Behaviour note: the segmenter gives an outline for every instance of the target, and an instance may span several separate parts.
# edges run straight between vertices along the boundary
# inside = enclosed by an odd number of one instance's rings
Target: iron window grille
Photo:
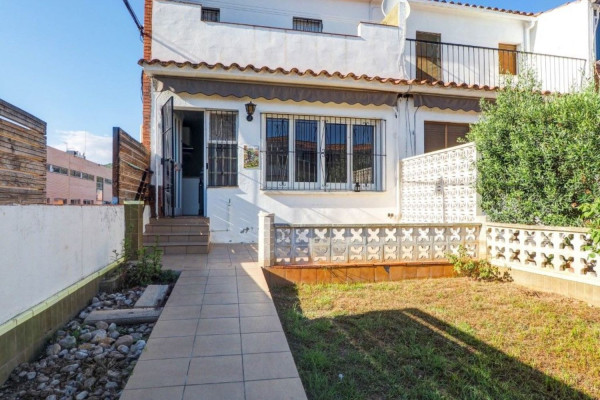
[[[262,133],[261,162],[264,167],[260,186],[264,190],[288,190],[341,191],[380,191],[384,190],[385,140],[385,120],[373,119],[277,114],[262,114]]]
[[[293,17],[293,28],[294,30],[310,32],[316,32],[318,33],[323,32],[323,24],[322,20],[296,17]]]
[[[220,22],[220,9],[216,8],[210,8],[202,7],[201,12],[201,19],[202,21],[213,22]]]
[[[209,111],[209,118],[208,160],[208,187],[234,187],[238,185],[238,156],[237,127],[238,113],[234,111]]]

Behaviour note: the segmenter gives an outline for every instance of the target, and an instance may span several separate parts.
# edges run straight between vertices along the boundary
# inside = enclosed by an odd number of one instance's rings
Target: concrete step
[[[152,245],[156,243],[183,242],[194,242],[207,243],[211,235],[207,232],[204,233],[145,233],[143,236],[143,243],[146,245]]]
[[[210,223],[210,219],[202,217],[178,217],[174,218],[170,218],[150,219],[150,225],[195,225],[208,226]]]
[[[208,254],[209,250],[209,241],[205,242],[159,242],[156,246],[160,251],[161,249],[164,255],[173,255],[196,254]],[[146,245],[147,248],[151,248],[155,245]]]
[[[133,325],[147,323],[152,323],[157,321],[162,311],[162,308],[134,308],[132,309],[102,310],[94,310],[87,316],[84,322],[87,324],[93,325],[97,322],[102,321],[109,323],[109,324],[113,322],[120,325]]]
[[[145,234],[162,234],[179,233],[192,234],[207,235],[209,232],[209,225],[187,224],[150,224],[146,226]]]
[[[134,306],[134,308],[153,308],[162,305],[169,289],[169,285],[148,285],[142,295],[137,301]]]

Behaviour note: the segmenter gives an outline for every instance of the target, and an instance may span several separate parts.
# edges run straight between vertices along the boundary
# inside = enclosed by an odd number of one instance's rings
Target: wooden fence
[[[152,192],[149,185],[151,180],[152,171],[150,169],[150,155],[146,148],[139,142],[133,138],[120,128],[116,126],[113,130],[113,197],[117,198],[120,204],[129,200],[148,200]]]
[[[32,115],[0,99],[0,204],[41,204],[46,203],[46,123]]]

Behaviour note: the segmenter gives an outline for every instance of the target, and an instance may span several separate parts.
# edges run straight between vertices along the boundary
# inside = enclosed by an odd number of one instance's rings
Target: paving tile
[[[202,269],[198,270],[188,270],[182,271],[181,275],[180,275],[179,279],[182,279],[192,277],[208,277],[209,275],[209,270],[207,269]]]
[[[207,280],[209,279],[208,277],[200,276],[195,276],[190,277],[180,277],[177,282],[177,285],[197,285],[206,284]]]
[[[186,386],[183,400],[245,400],[244,391],[244,384],[241,382],[231,383],[211,384]]]
[[[123,391],[121,395],[120,400],[164,400],[179,399],[182,397],[184,390],[184,386],[175,386],[173,387],[166,387],[143,389],[137,389],[127,390]]]
[[[208,271],[210,277],[228,277],[235,276],[236,274],[234,269],[212,269]]]
[[[246,317],[240,318],[240,323],[241,333],[248,333],[271,332],[282,332],[283,330],[279,318],[276,316],[259,316],[257,317]]]
[[[166,306],[185,306],[198,305],[202,305],[203,303],[204,294],[180,294],[176,293],[171,295],[168,300]]]
[[[285,352],[290,350],[285,336],[283,332],[271,332],[269,333],[254,333],[242,334],[242,350],[243,354],[272,352]]]
[[[190,357],[192,353],[194,340],[194,336],[188,336],[190,337],[154,338],[149,339],[145,348],[140,357],[141,360],[160,359]]]
[[[207,285],[176,285],[173,290],[171,294],[171,296],[176,295],[184,295],[199,294],[203,294],[205,290],[206,286]]]
[[[206,319],[200,319],[197,330],[196,335],[206,335],[229,334],[240,334],[239,318],[222,318],[210,319]]]
[[[240,317],[270,316],[276,316],[277,312],[275,307],[273,303],[253,303],[249,304],[239,304],[239,311]]]
[[[209,284],[206,286],[205,293],[236,293],[238,290],[237,284],[233,283],[234,284],[228,283],[230,284]]]
[[[200,313],[200,318],[228,318],[239,317],[240,313],[238,304],[231,304],[209,305],[208,304],[203,306],[202,310]]]
[[[204,356],[232,355],[241,354],[241,338],[239,334],[232,334],[228,335],[221,334],[217,335],[196,336],[193,353],[193,357]]]
[[[180,386],[185,384],[190,360],[187,358],[177,358],[173,359],[153,360],[147,361],[141,360],[137,362],[134,371],[127,384],[126,389],[155,388],[169,386]]]
[[[237,287],[237,291],[240,293],[265,293],[269,291],[265,282],[265,286],[254,283],[250,283],[252,284],[238,284]]]
[[[237,382],[243,381],[242,359],[242,355],[234,355],[230,356],[200,357],[191,359],[187,381],[187,385],[214,383]]]
[[[161,313],[159,321],[166,321],[184,319],[188,319],[199,318],[201,315],[202,306],[173,306],[165,307]]]
[[[306,400],[307,398],[301,382],[299,378],[295,378],[291,379],[284,379],[255,381],[249,381],[245,382],[246,400]]]
[[[265,380],[287,378],[297,378],[299,377],[294,360],[290,352],[283,352],[279,353],[271,353],[249,354],[243,356],[244,377],[246,381],[253,380]]]
[[[258,303],[270,303],[273,301],[272,300],[267,293],[262,292],[260,293],[239,293],[239,303],[241,304]]]
[[[204,304],[238,304],[238,293],[211,293],[204,295]]]
[[[235,285],[237,282],[237,278],[234,276],[210,276],[208,279],[207,284],[210,285]]]
[[[156,324],[153,329],[151,334],[151,338],[179,337],[182,336],[194,336],[197,328],[198,323],[198,319],[169,320],[164,320],[160,319]]]

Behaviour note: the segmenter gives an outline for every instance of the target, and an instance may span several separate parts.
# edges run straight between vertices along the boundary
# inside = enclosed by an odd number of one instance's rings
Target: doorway
[[[181,189],[180,193],[181,199],[181,215],[186,216],[205,216],[205,183],[204,179],[205,153],[204,139],[205,123],[204,112],[200,111],[176,111],[180,121],[181,137]]]

